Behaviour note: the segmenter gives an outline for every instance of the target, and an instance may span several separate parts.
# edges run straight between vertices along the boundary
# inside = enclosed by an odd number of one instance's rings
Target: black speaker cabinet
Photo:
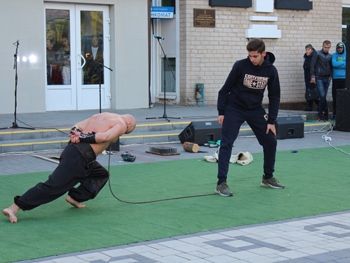
[[[337,130],[344,131],[350,131],[350,90],[348,89],[339,89],[337,90],[336,103],[336,122],[335,126]]]
[[[110,147],[107,148],[107,151],[111,150],[112,151],[120,151],[120,147],[119,138],[115,143],[111,144]]]
[[[304,138],[304,121],[302,117],[300,116],[286,116],[282,117],[277,117],[275,124],[277,136],[275,137],[278,139],[300,138]]]
[[[187,141],[187,142],[191,142],[195,143],[199,145],[203,145],[209,141],[215,141],[221,140],[221,125],[216,121],[199,121],[197,122],[192,122],[179,134],[179,138],[182,144],[183,143]]]

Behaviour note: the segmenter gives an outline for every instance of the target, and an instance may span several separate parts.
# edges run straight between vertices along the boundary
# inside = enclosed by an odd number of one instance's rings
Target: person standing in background
[[[332,82],[332,87],[333,109],[333,114],[332,119],[335,119],[336,115],[336,110],[337,90],[340,89],[345,89],[346,67],[346,47],[344,43],[342,42],[338,42],[336,46],[335,53],[332,54],[333,77]]]
[[[316,52],[316,51],[311,44],[307,44],[305,47],[304,61],[303,65],[304,73],[305,89],[306,88],[305,92],[309,92],[307,91],[311,89],[316,89],[316,85],[314,83],[310,83],[311,79],[310,70],[310,66],[312,58]],[[305,110],[306,111],[312,111],[314,102],[317,106],[318,108],[319,103],[319,99],[312,100],[308,100],[306,97],[307,102],[307,106]]]
[[[61,65],[62,69],[62,84],[65,85],[70,85],[71,83],[71,74],[70,55],[70,45],[69,40],[67,36],[62,36],[61,43],[62,43],[62,47],[60,48],[56,54],[58,63]]]
[[[315,83],[320,95],[320,100],[318,109],[317,120],[328,120],[328,105],[326,97],[327,97],[328,90],[332,76],[332,56],[329,52],[331,47],[331,43],[329,40],[325,40],[322,45],[322,49],[316,52],[313,56],[310,67],[311,83]]]
[[[104,82],[103,69],[103,49],[101,45],[100,47],[99,39],[97,35],[93,35],[91,41],[91,46],[88,47],[84,52],[86,59],[86,64],[84,67],[84,84],[95,84],[99,83],[101,77],[101,84],[105,83]]]

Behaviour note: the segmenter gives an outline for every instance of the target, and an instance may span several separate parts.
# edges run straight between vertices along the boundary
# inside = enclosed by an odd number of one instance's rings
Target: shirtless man
[[[96,161],[96,157],[109,147],[109,145],[117,141],[120,136],[132,132],[136,125],[136,120],[131,114],[121,115],[104,112],[93,116],[83,121],[76,123],[69,134],[70,142],[60,155],[60,162],[58,166],[49,177],[47,181],[39,183],[21,196],[16,196],[12,205],[2,211],[5,216],[9,217],[10,222],[15,223],[18,221],[16,214],[20,209],[24,211],[33,209],[43,204],[48,203],[60,197],[68,192],[66,201],[77,208],[83,208],[86,206],[82,202],[95,198],[99,192],[104,186],[108,180],[109,176],[108,171]],[[74,188],[79,182],[79,186]]]

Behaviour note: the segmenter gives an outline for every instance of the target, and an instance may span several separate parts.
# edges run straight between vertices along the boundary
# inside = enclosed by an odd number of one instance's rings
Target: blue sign
[[[160,6],[152,6],[151,9],[151,18],[157,18],[168,19],[173,18],[174,14],[174,7]]]

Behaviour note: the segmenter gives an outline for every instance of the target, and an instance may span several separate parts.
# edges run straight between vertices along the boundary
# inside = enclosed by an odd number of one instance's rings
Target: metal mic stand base
[[[169,118],[172,119],[181,119],[181,117],[168,117],[166,113],[166,86],[167,88],[166,82],[165,69],[165,65],[164,68],[164,78],[163,82],[164,92],[164,112],[162,117],[150,117],[145,119],[165,119],[169,122],[170,122]],[[169,69],[170,69],[173,76],[174,80],[176,80],[173,70],[172,71],[171,66],[166,54],[160,42],[160,38],[157,38],[159,45],[161,48],[162,52],[164,56],[164,63],[167,62]]]
[[[31,127],[22,127],[18,126],[16,122],[12,122],[12,126],[10,127],[4,127],[0,128],[0,130],[9,129],[26,129],[35,130],[35,128]]]
[[[17,62],[18,48],[19,44],[19,40],[18,40],[13,44],[16,46],[16,50],[14,56],[14,67],[13,67],[15,70],[15,101],[14,118],[14,122],[12,122],[12,126],[10,127],[6,127],[0,128],[0,130],[7,129],[15,128],[28,129],[35,130],[35,128],[31,127],[19,127],[16,122],[17,118],[17,87],[18,79]]]
[[[169,122],[171,121],[168,119],[181,119],[181,117],[169,117],[165,114],[161,117],[148,117],[145,119],[165,119]]]

